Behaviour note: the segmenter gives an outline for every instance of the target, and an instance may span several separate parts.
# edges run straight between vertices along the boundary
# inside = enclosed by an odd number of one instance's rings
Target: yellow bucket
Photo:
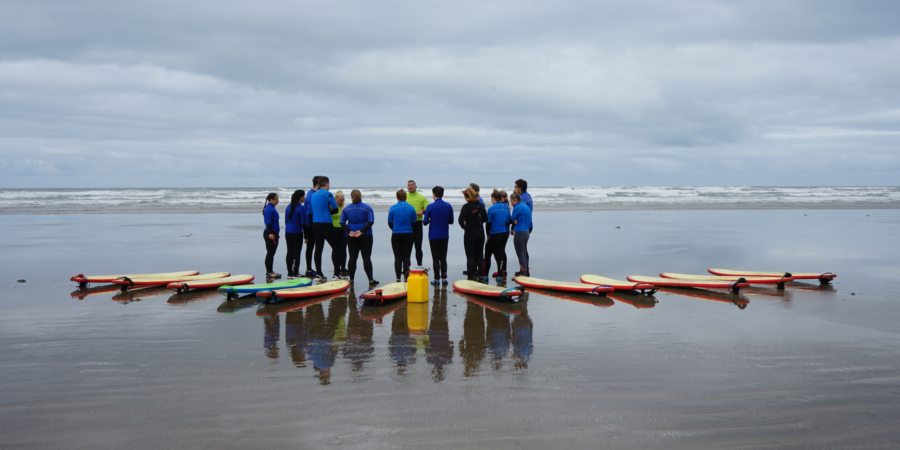
[[[410,273],[407,279],[407,301],[411,303],[419,303],[428,301],[430,292],[427,271],[427,269],[423,267],[418,266],[410,269]]]

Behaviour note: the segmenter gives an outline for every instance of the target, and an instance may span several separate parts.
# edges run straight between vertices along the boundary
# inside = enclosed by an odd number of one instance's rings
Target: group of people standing
[[[331,193],[329,177],[316,176],[308,193],[303,190],[294,191],[289,205],[284,210],[288,277],[299,277],[302,248],[306,242],[307,277],[325,280],[321,259],[325,243],[331,248],[335,279],[347,278],[353,282],[360,253],[370,286],[379,284],[374,278],[371,260],[373,241],[374,210],[362,201],[361,191],[355,189],[350,193],[351,203],[345,206],[344,192]],[[461,208],[457,222],[464,231],[464,244],[467,260],[467,275],[470,280],[488,281],[492,256],[497,264],[497,271],[490,275],[495,278],[507,278],[507,263],[506,246],[511,234],[520,269],[514,275],[530,275],[527,244],[533,227],[532,218],[533,203],[524,179],[515,180],[515,191],[510,196],[504,191],[494,190],[490,197],[492,204],[488,210],[475,182],[461,192],[467,203]],[[423,266],[423,251],[424,225],[429,227],[428,235],[433,265],[434,285],[447,285],[447,257],[450,227],[454,222],[454,208],[443,200],[444,188],[436,185],[432,190],[432,201],[418,191],[415,181],[409,180],[407,188],[396,191],[397,202],[389,209],[387,221],[392,232],[391,245],[394,256],[394,269],[397,281],[409,273],[413,248],[417,265]],[[265,262],[268,279],[281,278],[273,269],[274,257],[280,238],[280,217],[276,207],[279,202],[278,193],[269,193],[263,211],[265,225],[264,236],[267,251]]]

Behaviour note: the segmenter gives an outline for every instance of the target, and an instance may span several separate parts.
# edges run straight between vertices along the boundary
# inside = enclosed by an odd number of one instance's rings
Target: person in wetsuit
[[[417,192],[417,186],[414,180],[409,180],[407,187],[408,192],[406,202],[413,206],[417,215],[417,220],[413,224],[413,235],[416,260],[418,266],[422,266],[423,256],[422,246],[423,240],[423,215],[425,210],[429,203],[426,196]]]
[[[413,225],[416,221],[416,211],[410,204],[406,203],[407,194],[405,190],[399,189],[396,194],[398,202],[390,208],[388,215],[388,224],[392,231],[391,244],[394,256],[394,264],[397,283],[401,281],[401,274],[408,274],[410,263],[410,258],[413,245]]]
[[[308,228],[306,208],[302,205],[305,199],[305,191],[301,189],[295,190],[291,197],[291,201],[285,210],[285,235],[287,250],[286,261],[288,277],[298,277],[304,240],[304,228]]]
[[[280,228],[279,217],[276,207],[279,201],[278,193],[269,193],[266,198],[266,204],[263,210],[265,228],[263,234],[266,246],[266,255],[265,259],[266,273],[266,278],[280,278],[280,274],[275,273],[273,269],[274,257],[278,245]]]
[[[516,192],[510,196],[511,203],[514,207],[511,219],[514,225],[512,232],[514,236],[514,244],[520,267],[520,271],[515,273],[515,276],[523,275],[530,276],[529,258],[527,248],[527,244],[530,236],[531,222],[531,210],[525,203],[521,202],[521,198],[520,194]]]
[[[473,280],[482,280],[484,276],[483,257],[483,252],[485,240],[484,229],[483,225],[486,221],[487,217],[487,213],[481,203],[479,203],[477,193],[471,187],[462,192],[467,202],[461,209],[458,221],[459,225],[464,231],[464,246],[467,259],[467,271],[468,279]]]
[[[374,224],[374,212],[372,208],[361,201],[361,192],[355,188],[351,193],[351,204],[344,208],[340,216],[340,223],[347,240],[347,245],[349,252],[348,273],[351,284],[353,283],[356,271],[358,255],[362,252],[363,266],[371,287],[379,282],[374,279],[371,258],[373,243],[373,233],[371,228]]]
[[[340,224],[341,212],[344,208],[345,199],[342,191],[337,191],[334,195],[338,208],[338,212],[332,214],[332,218],[337,246],[334,250],[337,254],[336,259],[339,263],[338,276],[347,276],[346,260],[347,256],[347,237]]]
[[[433,261],[434,281],[430,284],[435,285],[441,283],[447,286],[447,257],[449,234],[449,225],[453,225],[454,217],[454,211],[450,204],[442,200],[444,189],[440,186],[435,186],[432,190],[434,202],[427,206],[423,215],[423,224],[429,227],[429,243]]]
[[[312,226],[316,241],[316,247],[314,253],[316,268],[320,281],[326,280],[321,267],[322,253],[325,241],[332,248],[332,261],[334,268],[334,279],[339,278],[339,274],[340,264],[337,258],[339,255],[332,218],[332,214],[338,211],[338,206],[330,190],[330,181],[328,177],[324,176],[319,176],[319,183],[320,188],[315,194],[311,202],[312,206],[313,217]]]
[[[318,275],[313,269],[313,255],[316,241],[312,224],[313,211],[311,202],[316,193],[319,188],[319,176],[314,176],[312,180],[313,187],[308,192],[305,199],[304,206],[307,212],[307,225],[305,229],[306,233],[307,247],[306,253],[307,269],[305,276],[309,278],[312,278]]]
[[[502,192],[495,189],[491,195],[492,206],[487,212],[487,229],[488,237],[485,246],[484,264],[485,266],[484,272],[485,280],[490,272],[492,256],[496,259],[498,270],[493,276],[496,278],[506,278],[507,272],[507,258],[505,249],[509,238],[509,227],[511,215],[507,205],[502,202]]]

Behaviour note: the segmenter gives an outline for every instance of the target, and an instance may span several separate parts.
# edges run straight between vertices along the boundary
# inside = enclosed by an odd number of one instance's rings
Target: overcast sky
[[[484,1],[246,1],[0,0],[0,187],[306,186],[313,174],[328,174],[341,185],[389,186],[416,177],[420,185],[507,184],[520,177],[540,186],[601,185],[897,185],[900,178],[900,2],[894,1]]]

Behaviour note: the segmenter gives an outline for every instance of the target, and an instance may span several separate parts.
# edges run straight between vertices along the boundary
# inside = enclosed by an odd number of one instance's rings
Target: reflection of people
[[[391,244],[394,256],[394,265],[397,282],[401,282],[401,274],[408,274],[410,263],[410,256],[413,245],[413,225],[416,221],[416,213],[414,207],[405,202],[407,195],[405,191],[401,189],[396,192],[397,203],[390,208],[388,215],[388,224],[392,231]]]
[[[396,366],[397,374],[402,374],[406,372],[407,367],[415,363],[415,352],[416,354],[415,340],[410,334],[407,316],[407,308],[405,307],[397,310],[394,314],[391,327],[391,335],[389,339],[389,353]]]
[[[331,369],[334,365],[338,349],[335,340],[342,340],[345,332],[344,326],[347,307],[347,296],[342,296],[331,300],[328,307],[328,316],[325,320],[323,304],[310,305],[306,310],[306,320],[309,334],[311,338],[307,346],[307,356],[312,361],[321,385],[330,384]]]
[[[279,316],[275,314],[264,319],[264,341],[265,355],[272,359],[278,359],[279,354],[278,343],[280,336],[280,323]]]
[[[301,189],[295,190],[291,197],[290,205],[285,208],[285,234],[287,250],[286,261],[288,277],[298,277],[299,275],[301,257],[304,240],[303,232],[304,228],[308,228],[307,219],[307,212],[303,204],[305,197],[305,192]]]
[[[423,215],[425,210],[429,203],[427,197],[417,192],[417,186],[414,180],[409,180],[407,187],[408,193],[406,202],[413,206],[417,216],[417,220],[412,225],[416,260],[418,266],[422,266],[423,262],[423,253],[422,249],[423,235]]]
[[[530,263],[528,254],[527,245],[530,236],[531,222],[531,210],[522,202],[519,193],[513,193],[510,198],[513,209],[511,220],[514,224],[512,232],[514,236],[514,245],[518,259],[520,271],[515,273],[516,276],[530,276]]]
[[[334,234],[337,247],[333,250],[338,254],[334,258],[338,263],[338,269],[336,272],[338,276],[346,276],[347,274],[346,262],[347,252],[347,235],[342,231],[340,223],[341,213],[344,208],[345,200],[343,192],[339,190],[334,194],[336,202],[338,206],[338,211],[331,215],[334,228]]]
[[[444,189],[440,186],[435,186],[432,190],[434,203],[428,205],[423,216],[423,224],[429,226],[429,241],[433,262],[434,280],[431,284],[436,285],[442,282],[444,285],[448,285],[447,276],[447,257],[449,234],[449,225],[452,225],[454,220],[452,206],[442,200]]]
[[[485,246],[484,264],[485,268],[484,272],[485,278],[490,271],[492,255],[496,260],[498,271],[491,276],[497,278],[506,278],[507,262],[507,258],[505,250],[509,235],[510,214],[508,206],[502,202],[502,193],[495,189],[491,195],[492,207],[487,211],[488,237]]]
[[[342,353],[345,359],[349,360],[351,364],[353,372],[362,372],[364,363],[372,361],[375,352],[373,338],[374,327],[372,323],[362,319],[357,310],[356,302],[349,301],[349,313],[347,321],[347,340],[342,349]],[[351,287],[350,299],[355,298],[355,295]]]
[[[510,329],[509,318],[503,314],[489,309],[485,309],[485,316],[487,324],[486,334],[486,338],[492,361],[492,366],[495,371],[502,367],[502,359],[507,356],[511,342],[510,341]]]
[[[483,225],[486,220],[486,212],[483,206],[478,201],[477,193],[471,188],[467,188],[463,193],[467,203],[461,209],[458,221],[459,225],[464,231],[464,246],[467,259],[467,275],[470,280],[474,279],[481,280],[484,275],[483,270],[483,253],[485,238]]]
[[[285,316],[285,343],[294,365],[299,368],[306,367],[306,361],[305,350],[309,342],[309,331],[304,322],[303,310],[289,311]]]
[[[444,377],[444,371],[446,366],[452,363],[453,353],[453,343],[450,339],[448,322],[447,317],[447,297],[446,290],[435,290],[434,297],[432,303],[432,313],[427,333],[428,337],[428,343],[425,349],[425,354],[426,362],[433,366],[432,373],[432,377],[435,382],[443,381]]]
[[[533,343],[532,339],[533,329],[533,325],[526,308],[523,314],[514,317],[512,323],[513,352],[514,360],[513,369],[527,369],[527,365],[533,352]]]
[[[279,201],[277,193],[269,193],[266,198],[266,204],[263,210],[265,228],[263,234],[266,246],[266,255],[265,259],[266,273],[266,278],[279,278],[280,274],[275,273],[273,269],[274,257],[278,245],[280,228],[279,217],[276,207]]]
[[[485,339],[484,308],[468,300],[464,317],[463,328],[463,336],[459,343],[459,352],[464,364],[464,376],[469,377],[476,376],[480,368],[481,362],[485,355]]]
[[[362,252],[363,266],[371,286],[379,283],[374,279],[371,258],[373,244],[373,233],[371,228],[374,224],[374,211],[370,206],[362,202],[361,192],[355,188],[351,193],[351,204],[342,211],[340,220],[343,230],[347,237],[347,245],[349,252],[348,272],[351,284],[354,280],[358,255]]]

